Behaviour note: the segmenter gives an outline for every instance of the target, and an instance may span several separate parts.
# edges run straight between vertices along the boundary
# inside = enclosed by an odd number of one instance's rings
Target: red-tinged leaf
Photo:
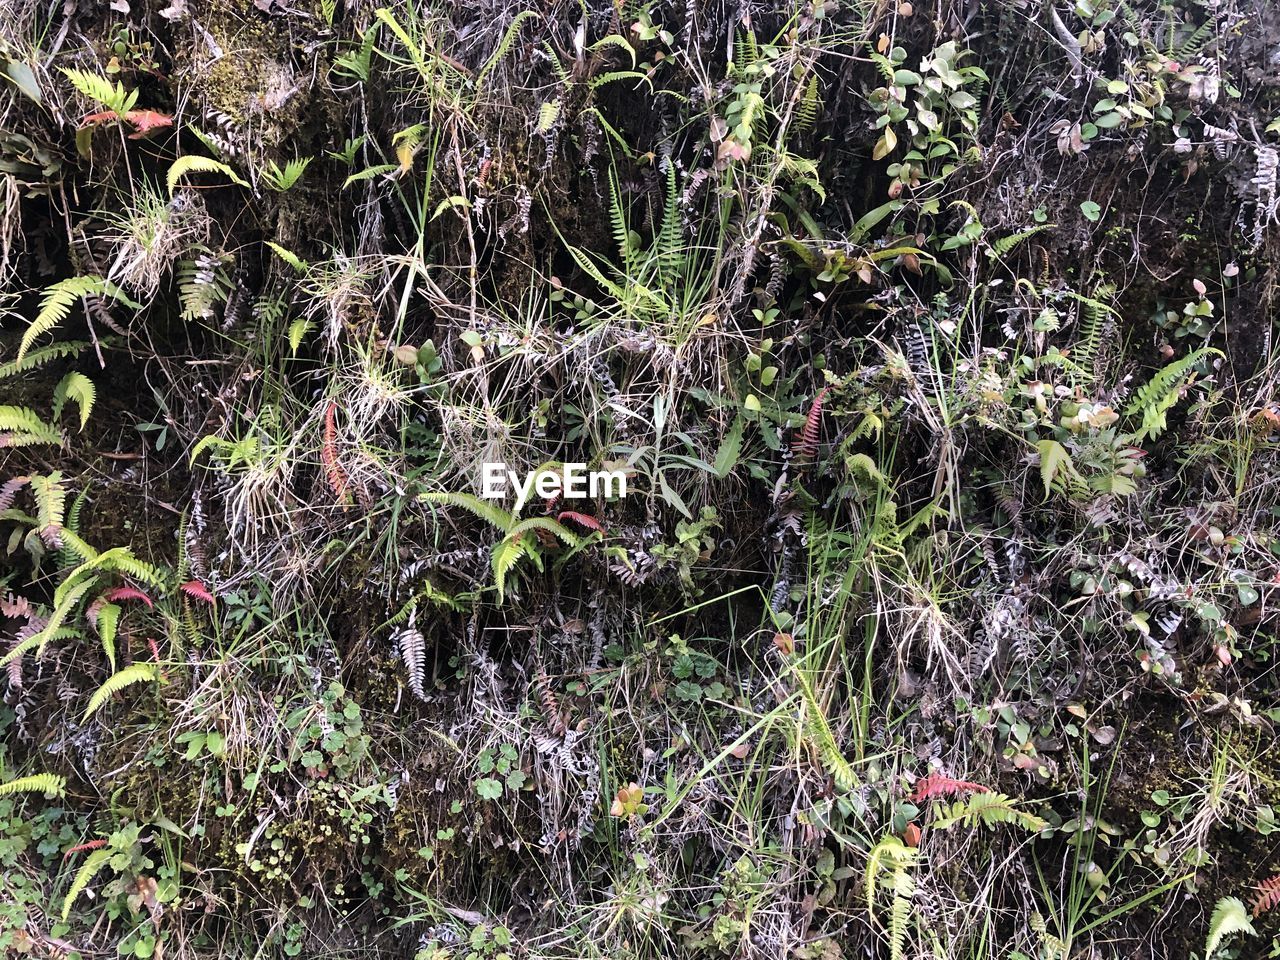
[[[80,844],[69,849],[64,854],[64,860],[77,853],[101,849],[107,845],[108,839],[100,838]]]
[[[1252,914],[1255,918],[1268,911],[1280,904],[1280,873],[1257,885],[1257,894],[1252,904]]]
[[[113,603],[125,600],[138,600],[144,602],[149,608],[153,608],[153,602],[149,596],[137,588],[126,586],[120,586],[107,591],[101,597],[108,602]]]
[[[596,518],[579,512],[571,511],[561,511],[557,517],[558,521],[562,523],[567,520],[572,521],[586,528],[596,532],[605,533],[604,528]]]
[[[906,825],[903,835],[903,841],[906,846],[911,847],[918,847],[921,839],[921,829],[916,823],[911,822]]]
[[[172,116],[152,110],[130,110],[125,115],[125,119],[135,127],[137,132],[129,138],[137,139],[157,129],[173,126],[174,120]]]
[[[120,118],[114,111],[103,111],[94,113],[88,114],[82,119],[81,126],[84,127],[95,125]]]
[[[958,780],[941,774],[932,774],[917,780],[911,800],[917,802],[939,796],[952,796],[970,793],[989,792],[989,788],[978,783]]]
[[[179,588],[180,591],[188,596],[202,601],[211,605],[215,604],[215,599],[213,595],[203,583],[197,580],[192,580],[182,584]]]
[[[823,387],[818,393],[812,403],[803,428],[800,434],[793,443],[793,455],[800,459],[809,460],[816,456],[818,446],[823,406],[829,387]]]

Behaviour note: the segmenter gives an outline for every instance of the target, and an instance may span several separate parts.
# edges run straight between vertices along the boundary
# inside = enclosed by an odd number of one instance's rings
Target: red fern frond
[[[108,844],[108,840],[104,838],[101,838],[83,843],[68,849],[64,854],[64,860],[77,853],[100,849],[104,847]]]
[[[823,387],[817,394],[812,403],[803,428],[793,444],[793,455],[800,459],[811,460],[816,456],[819,438],[823,405],[830,387]]]
[[[557,520],[563,524],[567,520],[572,521],[592,531],[603,533],[605,532],[604,528],[600,522],[595,518],[589,515],[573,511],[561,511],[557,516]]]
[[[554,691],[551,686],[550,679],[544,670],[538,669],[535,675],[535,683],[538,695],[548,726],[554,735],[562,737],[567,734],[567,727],[560,709],[559,703]]]
[[[337,446],[337,438],[336,415],[338,407],[337,402],[331,401],[326,411],[323,443],[321,451],[321,459],[325,475],[335,499],[346,508],[347,502],[348,481],[347,476],[339,461]]]
[[[1255,918],[1280,904],[1280,873],[1257,885],[1258,893],[1252,904],[1252,914]]]
[[[157,642],[154,638],[148,638],[146,642],[154,662],[159,662],[161,659],[159,648]]]
[[[216,602],[213,595],[203,583],[198,580],[191,580],[182,584],[179,588],[181,592],[190,597],[212,605]]]
[[[126,600],[138,600],[144,602],[149,609],[154,606],[150,597],[139,589],[129,586],[123,586],[109,589],[102,595],[102,599],[110,603]]]
[[[971,793],[981,793],[990,792],[989,788],[978,783],[959,780],[940,774],[931,774],[916,781],[915,788],[911,797],[912,801],[917,803],[930,798],[941,796],[952,796]]]

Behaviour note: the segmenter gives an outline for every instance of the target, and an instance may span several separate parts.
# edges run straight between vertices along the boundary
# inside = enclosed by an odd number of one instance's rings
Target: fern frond
[[[933,822],[933,826],[940,829],[946,829],[957,824],[973,827],[980,825],[993,826],[1000,824],[1013,824],[1032,832],[1038,832],[1046,826],[1046,821],[1018,808],[1015,801],[1007,795],[993,792],[983,792],[951,805],[943,816]]]
[[[65,792],[65,777],[44,773],[18,778],[5,783],[0,783],[0,796],[8,796],[23,793],[42,793],[51,797],[62,797]]]
[[[36,369],[52,361],[77,355],[90,345],[86,341],[64,341],[51,344],[47,346],[28,351],[22,360],[15,360],[0,365],[0,380]]]
[[[820,704],[806,675],[797,669],[795,675],[805,709],[804,726],[807,736],[816,748],[827,772],[831,775],[837,787],[843,791],[851,791],[856,785],[856,775],[841,751]]]
[[[477,75],[476,80],[476,85],[478,89],[482,87],[486,78],[505,58],[514,44],[524,23],[531,19],[539,19],[539,14],[532,10],[524,10],[517,14],[507,28],[498,44]]]
[[[1221,351],[1208,347],[1203,347],[1163,367],[1150,380],[1137,390],[1122,412],[1127,416],[1142,414],[1142,425],[1134,434],[1135,439],[1158,436],[1167,427],[1166,414],[1177,401],[1193,369],[1201,360],[1210,355],[1221,355]]]
[[[97,874],[107,863],[114,854],[113,850],[109,848],[102,848],[92,852],[76,874],[65,897],[61,916],[64,923],[68,918],[72,907],[75,901]]]
[[[168,191],[171,197],[176,190],[179,180],[192,173],[211,172],[222,174],[238,185],[248,187],[249,185],[228,165],[208,157],[196,155],[185,155],[177,159],[170,167],[166,177]]]
[[[1257,894],[1252,903],[1252,916],[1256,918],[1261,914],[1270,910],[1280,904],[1280,873],[1257,885]]]
[[[88,275],[64,279],[50,286],[44,291],[39,312],[23,335],[15,362],[19,366],[23,365],[29,351],[37,338],[53,329],[67,318],[74,303],[78,300],[92,296],[107,295],[134,309],[140,309],[140,304],[127,297],[121,289],[114,284],[96,276]]]
[[[1024,241],[1041,232],[1056,226],[1056,224],[1046,223],[1035,225],[1029,228],[998,239],[992,244],[987,252],[988,257],[992,259],[1002,258]]]
[[[12,447],[21,447],[39,444],[60,445],[63,440],[62,432],[55,426],[44,422],[37,412],[27,407],[9,406],[0,406],[0,449]]]
[[[123,608],[114,603],[104,603],[97,611],[97,618],[94,626],[97,631],[110,666],[113,672],[116,668],[116,652],[115,641],[119,620]]]
[[[499,604],[504,600],[506,580],[507,576],[519,560],[530,552],[530,538],[523,536],[503,539],[493,549],[491,562],[498,594]]]
[[[82,717],[82,721],[89,718],[113,696],[128,686],[143,682],[155,682],[159,680],[159,666],[154,663],[135,663],[116,672],[104,682],[92,696]]]
[[[54,390],[52,408],[54,421],[59,418],[66,402],[70,400],[76,403],[80,416],[80,430],[82,431],[87,424],[96,396],[95,386],[84,374],[74,371],[67,374],[59,383]]]
[[[1240,933],[1252,935],[1256,933],[1243,903],[1238,897],[1223,897],[1217,901],[1211,919],[1205,942],[1204,957],[1211,958],[1223,941]]]
[[[61,484],[61,471],[55,471],[47,475],[33,475],[30,479],[31,489],[37,505],[37,529],[42,540],[51,547],[61,547],[67,491]]]
[[[421,632],[412,627],[407,627],[396,632],[392,639],[405,665],[410,689],[419,700],[426,700],[424,687],[425,671],[425,639]]]
[[[916,803],[939,796],[953,796],[963,794],[989,792],[989,788],[978,783],[954,779],[941,774],[936,773],[928,775],[917,780],[912,796],[912,802]]]
[[[422,500],[443,505],[460,507],[472,513],[501,531],[506,532],[510,530],[514,523],[513,515],[504,510],[471,494],[456,492],[429,492],[421,495]]]

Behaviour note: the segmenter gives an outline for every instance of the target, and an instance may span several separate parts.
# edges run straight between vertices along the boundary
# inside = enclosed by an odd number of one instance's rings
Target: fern
[[[78,92],[106,107],[121,117],[134,107],[139,96],[137,90],[126,92],[119,80],[113,85],[110,80],[102,76],[71,68],[63,68],[62,72],[68,79]]]
[[[431,492],[420,495],[423,501],[459,507],[468,511],[505,533],[511,529],[515,521],[511,514],[494,505],[471,494],[452,492]]]
[[[119,605],[112,603],[105,603],[98,609],[95,627],[97,631],[112,671],[116,670],[116,653],[115,640],[122,609]]]
[[[0,380],[36,369],[52,361],[77,355],[90,345],[86,341],[65,341],[28,351],[23,359],[0,364]]]
[[[973,827],[983,825],[991,827],[1001,824],[1012,824],[1032,832],[1038,832],[1046,827],[1045,821],[1018,808],[1015,801],[1007,795],[993,792],[980,792],[953,804],[946,810],[945,814],[932,824],[939,829],[947,829],[958,824]]]
[[[87,719],[105,704],[111,697],[128,686],[143,682],[155,682],[159,680],[159,666],[153,663],[135,663],[116,672],[104,682],[92,696],[82,717],[82,722]]]
[[[805,708],[805,725],[808,738],[813,742],[826,769],[833,779],[837,787],[846,792],[856,787],[856,776],[851,766],[841,752],[827,719],[808,679],[802,672],[796,671],[797,682]]]
[[[1204,953],[1206,960],[1212,957],[1223,941],[1240,933],[1252,935],[1256,933],[1243,902],[1237,897],[1223,897],[1217,901],[1211,917],[1209,928],[1206,936]]]
[[[80,527],[80,515],[84,504],[88,497],[88,487],[85,487],[76,497],[67,513],[64,526],[60,533],[60,538],[63,545],[59,555],[59,563],[62,568],[70,568],[76,566],[79,560],[88,559],[69,540],[74,540],[79,544],[83,543],[77,535]]]
[[[909,871],[919,863],[919,850],[904,844],[897,836],[889,835],[878,842],[868,855],[864,889],[870,917],[875,923],[875,907],[877,891],[888,890],[892,896],[890,907],[888,931],[891,960],[902,960],[906,953],[907,930],[911,914],[911,899],[915,891],[914,879]]]
[[[815,126],[822,106],[818,76],[815,72],[810,78],[797,108],[793,122],[793,129],[798,133],[802,133],[811,129]]]
[[[517,14],[507,28],[494,51],[486,61],[476,78],[476,89],[482,88],[486,78],[505,58],[514,44],[524,23],[531,19],[539,19],[539,14],[532,10],[526,10]]]
[[[504,539],[494,547],[491,562],[498,594],[499,604],[504,600],[505,592],[506,578],[520,558],[529,554],[531,548],[529,538],[522,536]]]
[[[97,874],[107,863],[116,852],[109,848],[102,848],[92,852],[76,874],[69,888],[64,900],[61,917],[64,922],[68,919],[72,907],[75,901]]]
[[[50,445],[61,445],[64,436],[56,427],[43,421],[37,412],[27,407],[7,406],[0,406],[0,449],[21,447],[41,444]]]
[[[407,627],[396,632],[392,638],[406,667],[410,689],[419,700],[426,701],[424,686],[425,672],[425,639],[420,631],[413,627]]]
[[[1005,256],[1024,241],[1035,235],[1057,225],[1052,223],[1036,224],[1029,228],[999,239],[992,243],[987,252],[988,257],[992,259],[998,259]]]
[[[1072,361],[1085,376],[1093,378],[1093,368],[1104,329],[1108,322],[1119,319],[1119,314],[1111,307],[1100,300],[1069,291],[1067,296],[1081,304],[1082,312],[1077,338],[1072,347]]]
[[[979,783],[959,780],[936,773],[928,775],[917,780],[911,798],[913,803],[919,803],[924,800],[942,796],[954,796],[964,794],[989,792],[989,788]]]
[[[65,778],[47,773],[42,773],[19,778],[5,783],[0,783],[0,796],[8,796],[23,793],[42,793],[50,797],[62,797],[65,792]]]
[[[37,505],[36,521],[40,537],[50,546],[60,547],[65,513],[66,491],[61,482],[61,471],[55,471],[47,475],[35,475],[30,478],[30,486]]]
[[[562,99],[557,97],[555,100],[542,103],[539,108],[536,129],[537,133],[545,135],[550,132],[560,118]]]
[[[246,187],[250,186],[229,166],[212,158],[196,155],[185,155],[177,159],[168,170],[166,181],[169,194],[173,195],[180,179],[192,173],[209,172],[223,174],[235,184]]]
[[[95,385],[83,374],[74,371],[67,374],[56,387],[53,396],[53,419],[58,420],[68,399],[75,402],[80,413],[80,430],[82,431],[87,424],[96,396]]]
[[[269,188],[277,192],[285,192],[293,188],[299,182],[312,161],[311,157],[299,158],[295,157],[282,168],[274,161],[270,161],[262,175]]]
[[[1157,436],[1167,427],[1166,414],[1177,401],[1195,365],[1211,354],[1221,356],[1221,352],[1213,348],[1203,347],[1162,368],[1145,384],[1137,390],[1122,412],[1128,416],[1142,414],[1142,426],[1133,434],[1136,440]]]
[[[1257,885],[1257,894],[1252,902],[1251,913],[1255,918],[1280,904],[1280,873]]]
[[[39,312],[23,335],[15,362],[19,368],[23,365],[29,351],[37,338],[53,329],[67,318],[74,303],[78,300],[93,296],[107,295],[134,309],[140,309],[140,304],[127,297],[119,287],[97,276],[88,275],[64,279],[45,289]]]

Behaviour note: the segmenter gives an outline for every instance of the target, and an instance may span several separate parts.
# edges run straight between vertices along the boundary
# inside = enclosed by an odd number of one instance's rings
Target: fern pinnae
[[[40,773],[19,778],[0,784],[0,797],[16,795],[22,793],[42,793],[51,797],[62,797],[65,792],[65,777],[46,773]]]
[[[471,494],[459,492],[429,492],[421,495],[422,500],[447,506],[455,506],[466,510],[503,532],[509,531],[515,522],[513,516],[506,511]]]
[[[116,672],[103,683],[91,697],[82,717],[82,721],[89,718],[117,693],[131,685],[144,682],[157,682],[160,678],[158,664],[145,663],[135,663]]]
[[[107,863],[114,854],[113,849],[106,847],[92,852],[77,872],[69,888],[64,900],[61,916],[64,923],[68,918],[72,907],[75,901],[97,874]]]
[[[530,19],[539,19],[539,14],[532,10],[524,10],[517,14],[507,28],[497,46],[482,67],[476,78],[476,89],[482,89],[485,81],[488,76],[507,56],[519,35],[522,26]]]
[[[58,383],[53,395],[53,420],[58,420],[67,401],[72,401],[76,403],[79,413],[81,432],[86,426],[96,398],[96,390],[94,384],[83,374],[72,370]]]
[[[64,341],[29,350],[21,360],[15,360],[0,364],[0,380],[36,369],[52,361],[76,356],[91,344],[86,341]]]

